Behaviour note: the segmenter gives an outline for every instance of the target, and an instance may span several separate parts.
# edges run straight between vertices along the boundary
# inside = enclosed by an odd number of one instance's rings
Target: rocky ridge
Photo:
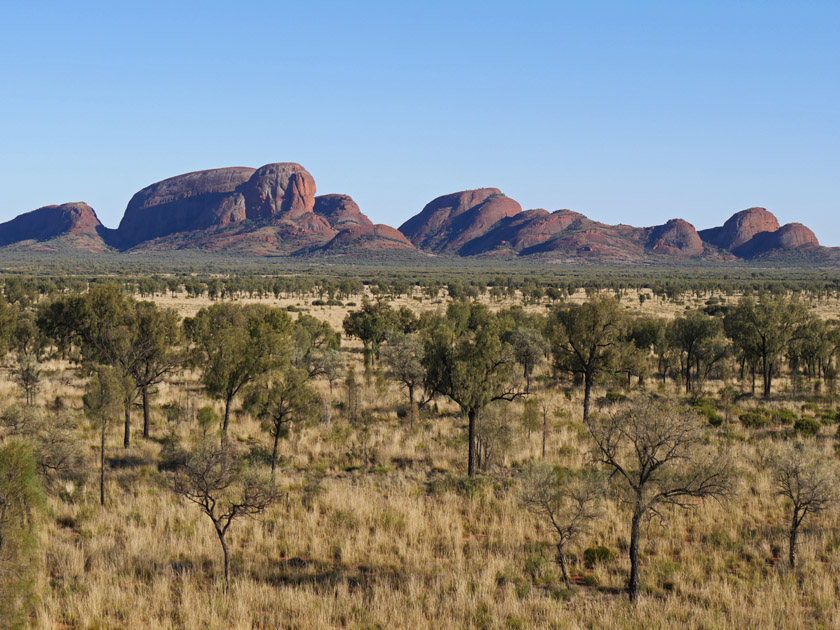
[[[554,261],[584,260],[618,262],[699,260],[719,261],[743,259],[840,261],[840,250],[821,247],[814,233],[799,222],[781,226],[775,216],[764,208],[752,208],[736,213],[721,226],[698,231],[684,219],[672,219],[662,225],[642,227],[603,224],[571,210],[523,210],[520,204],[495,187],[455,192],[435,198],[397,230],[385,225],[374,225],[348,194],[318,195],[314,178],[303,166],[293,163],[272,163],[259,168],[231,167],[186,173],[151,184],[131,197],[117,230],[104,228],[92,208],[81,202],[39,208],[0,225],[0,247],[41,251],[160,251],[192,249],[247,255],[369,255],[376,252],[427,255],[504,257],[532,257]]]

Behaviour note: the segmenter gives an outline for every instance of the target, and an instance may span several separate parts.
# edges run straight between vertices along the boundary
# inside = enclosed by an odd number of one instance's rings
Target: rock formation
[[[840,260],[840,251],[822,247],[811,230],[797,222],[781,226],[775,216],[763,208],[752,208],[736,213],[721,226],[699,231],[680,218],[654,227],[603,224],[571,210],[522,210],[520,204],[495,188],[468,190],[437,197],[397,230],[385,225],[374,225],[349,195],[335,194],[316,196],[316,182],[306,169],[295,163],[273,163],[258,168],[236,167],[199,171],[173,177],[148,186],[131,197],[118,229],[110,230],[101,225],[94,211],[83,202],[51,206],[28,212],[0,226],[0,246],[45,251],[73,249],[104,251],[111,248],[136,251],[160,251],[191,249],[264,256],[322,254],[345,255],[398,251],[401,256],[418,248],[434,254],[458,256],[541,257],[551,261],[658,262],[699,258],[707,262],[742,259],[825,262]]]
[[[335,194],[329,194],[316,197],[314,201],[314,212],[328,221],[331,227],[338,229],[354,225],[367,226],[373,225],[371,221],[363,214],[354,200],[349,195]]]
[[[0,225],[0,247],[6,246],[24,241],[46,242],[61,237],[68,237],[78,248],[93,251],[102,251],[108,248],[102,237],[105,230],[92,208],[83,202],[47,206],[22,214],[7,222]]]
[[[693,225],[681,219],[671,219],[664,225],[652,227],[646,246],[649,250],[656,253],[669,254],[684,257],[693,257],[702,255],[704,251],[704,245],[702,240]]]
[[[437,198],[425,206],[419,214],[405,222],[399,229],[416,247],[438,252],[445,251],[456,252],[468,242],[483,235],[504,218],[513,216],[521,212],[521,206],[515,201],[505,196],[496,188],[484,188],[445,195]]]
[[[754,207],[736,213],[725,222],[723,226],[702,230],[699,234],[703,241],[724,250],[732,251],[751,240],[755,235],[764,232],[773,232],[779,229],[779,223],[775,216],[764,208]]]

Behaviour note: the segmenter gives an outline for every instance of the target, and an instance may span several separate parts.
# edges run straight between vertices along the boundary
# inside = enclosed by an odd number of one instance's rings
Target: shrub
[[[739,416],[740,421],[745,428],[760,428],[765,426],[770,422],[766,415],[758,411],[748,411]]]
[[[812,417],[808,416],[803,416],[795,422],[794,429],[797,433],[803,436],[814,436],[818,434],[820,430],[821,424],[819,421]]]
[[[779,409],[772,412],[772,418],[774,422],[784,425],[793,425],[799,419],[796,413],[787,409]]]
[[[608,548],[604,546],[595,546],[586,549],[583,554],[584,563],[591,568],[598,564],[612,563],[615,559],[614,553]]]
[[[703,399],[699,399],[694,402],[692,406],[696,411],[707,419],[710,425],[714,427],[719,427],[723,423],[724,417],[718,412],[714,406],[714,404],[707,400]]]

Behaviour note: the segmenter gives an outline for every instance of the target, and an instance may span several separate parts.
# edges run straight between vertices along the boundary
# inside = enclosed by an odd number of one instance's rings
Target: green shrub
[[[769,420],[766,415],[758,411],[749,411],[740,415],[739,419],[742,425],[746,428],[760,428],[769,424]]]
[[[816,436],[819,432],[821,427],[821,423],[813,417],[807,416],[803,416],[795,422],[794,429],[797,433],[803,436]]]
[[[595,546],[586,549],[583,554],[584,563],[590,568],[598,564],[612,563],[615,559],[614,553],[608,548],[604,546]]]
[[[771,416],[773,421],[779,424],[786,425],[793,425],[799,419],[796,413],[788,409],[780,409],[772,412]]]
[[[712,402],[704,399],[699,399],[693,403],[692,406],[697,412],[706,418],[711,426],[718,427],[722,425],[724,418],[717,410]]]
[[[608,391],[605,396],[606,400],[611,403],[617,403],[626,401],[627,397],[623,394],[619,392],[612,391]]]

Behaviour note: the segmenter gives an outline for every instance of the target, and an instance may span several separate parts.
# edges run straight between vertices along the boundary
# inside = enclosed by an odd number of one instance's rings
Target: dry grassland
[[[565,590],[553,557],[551,532],[520,505],[514,471],[525,461],[539,456],[541,436],[520,427],[521,403],[506,407],[516,435],[491,472],[473,484],[465,482],[466,430],[454,408],[440,401],[437,414],[411,427],[393,411],[405,395],[393,385],[377,386],[375,379],[363,386],[363,407],[377,418],[371,425],[351,425],[337,407],[330,422],[295,428],[281,444],[280,482],[289,496],[259,519],[236,521],[232,527],[233,583],[230,596],[223,592],[221,551],[209,520],[194,506],[176,498],[157,466],[162,439],[171,434],[190,441],[199,431],[185,408],[208,404],[190,373],[160,387],[153,412],[153,441],[143,441],[138,433],[130,450],[122,449],[119,421],[108,436],[108,503],[100,509],[95,477],[86,485],[49,498],[49,512],[42,530],[41,600],[31,626],[46,629],[163,629],[336,628],[381,629],[539,628],[710,629],[778,628],[788,630],[840,627],[840,521],[836,510],[805,524],[798,570],[790,571],[783,561],[786,537],[783,504],[775,495],[764,461],[771,439],[731,424],[727,437],[741,471],[737,494],[725,503],[708,502],[689,513],[667,512],[667,521],[648,523],[642,551],[643,596],[634,608],[623,593],[627,572],[628,514],[611,500],[604,516],[571,549],[575,587]],[[580,396],[537,384],[536,395],[549,401],[548,460],[574,469],[588,465],[586,434],[580,420]],[[83,383],[68,366],[54,362],[40,400],[64,399],[70,413],[79,408]],[[236,445],[264,458],[270,443],[257,422],[241,412],[231,423]],[[301,300],[269,300],[263,303],[300,306],[338,328],[349,307],[314,307]],[[582,550],[601,544],[616,552],[616,561],[588,568],[582,563]],[[208,300],[162,297],[155,300],[188,316],[208,304]],[[93,472],[98,437],[87,421],[82,420]],[[647,301],[643,311],[674,314],[687,306]],[[833,458],[833,427],[824,427],[819,444]],[[419,309],[439,309],[445,305],[405,298],[397,302]],[[19,395],[5,378],[0,391],[7,401]],[[839,316],[840,305],[819,303],[820,312]],[[167,419],[164,403],[182,409],[178,419]],[[361,366],[358,346],[348,341],[351,358]],[[629,295],[624,303],[638,311],[638,297]],[[341,401],[343,389],[337,386],[334,398]]]

